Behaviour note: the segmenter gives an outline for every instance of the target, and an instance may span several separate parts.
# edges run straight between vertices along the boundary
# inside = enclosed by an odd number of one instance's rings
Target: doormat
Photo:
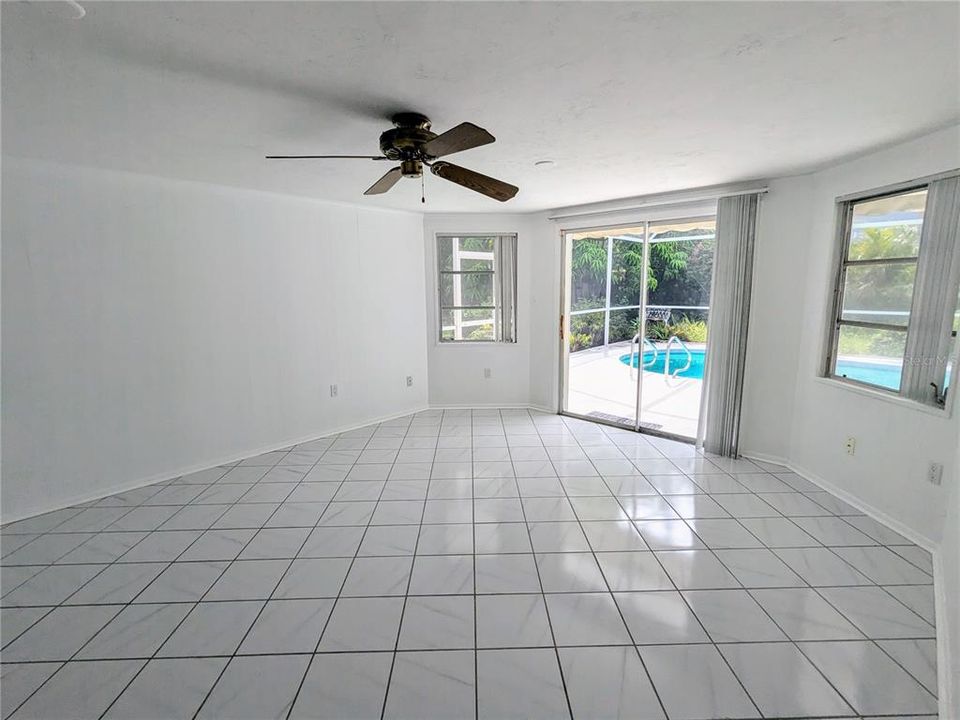
[[[596,411],[588,412],[587,416],[608,422],[633,426],[633,419]],[[653,430],[660,430],[663,425],[647,422],[641,422],[640,427],[644,429]]]

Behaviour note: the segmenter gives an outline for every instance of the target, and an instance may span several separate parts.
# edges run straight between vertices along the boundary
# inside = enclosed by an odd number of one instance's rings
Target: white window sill
[[[923,404],[879,390],[872,389],[829,377],[816,376],[814,380],[818,383],[829,387],[841,389],[898,406],[904,409],[923,413],[937,418],[946,420],[952,417],[951,407],[953,400],[948,398],[947,408],[937,408]]]

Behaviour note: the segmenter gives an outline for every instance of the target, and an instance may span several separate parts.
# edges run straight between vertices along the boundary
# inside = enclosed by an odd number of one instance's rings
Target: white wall
[[[560,343],[559,334],[559,321],[561,310],[560,278],[562,271],[562,252],[561,229],[556,223],[548,220],[546,212],[532,216],[531,245],[533,249],[530,278],[530,306],[528,311],[531,319],[530,378],[530,405],[553,412],[559,408]]]
[[[960,472],[955,471],[953,490],[948,502],[947,515],[939,556],[938,595],[937,600],[940,611],[937,618],[939,675],[938,692],[941,700],[940,717],[944,720],[957,720],[960,716],[960,476]],[[960,468],[960,440],[955,457]]]
[[[754,281],[749,328],[741,429],[742,451],[749,453],[758,453],[788,459],[793,426],[795,387],[798,365],[803,314],[797,306],[804,293],[805,276],[801,269],[806,267],[809,241],[812,180],[807,176],[771,181],[768,194],[761,198],[754,261]]]
[[[533,216],[506,214],[438,214],[425,216],[423,225],[426,290],[427,346],[430,405],[440,407],[463,407],[527,405],[531,402],[530,386],[532,333],[531,310],[535,257]],[[517,318],[517,342],[512,344],[494,343],[440,343],[438,339],[438,277],[436,253],[436,235],[444,233],[482,234],[487,233],[516,233],[518,237]],[[484,379],[484,368],[490,368],[490,378]]]
[[[773,183],[765,204],[758,244],[757,284],[753,304],[744,425],[745,450],[786,459],[812,477],[822,479],[897,520],[931,544],[939,541],[955,468],[960,409],[954,398],[952,414],[925,409],[819,378],[832,291],[835,256],[835,197],[880,187],[960,166],[960,128],[955,127],[852,160],[803,178],[793,178]],[[938,488],[925,480],[930,461],[945,463],[944,484]],[[849,435],[857,438],[856,456],[847,456],[843,444]],[[792,387],[793,399],[785,398],[784,387]],[[787,429],[789,440],[785,448],[783,438]]]
[[[207,185],[4,158],[2,182],[3,364],[2,371],[3,521],[161,477],[426,406],[426,375],[422,219],[418,214],[379,211]],[[339,384],[339,398],[328,397],[331,383]],[[406,375],[414,376],[414,387],[406,388]]]

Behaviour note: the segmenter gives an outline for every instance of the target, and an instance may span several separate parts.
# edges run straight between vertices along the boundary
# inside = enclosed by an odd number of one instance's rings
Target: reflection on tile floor
[[[2,714],[4,718],[592,718],[847,717],[936,715],[936,656],[930,555],[797,475],[767,463],[700,456],[692,446],[526,410],[427,411],[7,525],[2,533]]]

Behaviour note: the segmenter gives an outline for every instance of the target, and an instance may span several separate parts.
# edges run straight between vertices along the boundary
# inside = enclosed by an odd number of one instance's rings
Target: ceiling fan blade
[[[273,156],[265,156],[265,159],[358,159],[381,160],[387,160],[388,158],[381,156],[342,155],[275,155]]]
[[[440,177],[487,196],[499,201],[504,202],[514,197],[520,188],[507,183],[459,166],[443,161],[431,164],[431,172]]]
[[[368,195],[383,194],[389,190],[399,181],[402,176],[402,171],[400,167],[395,167],[390,170],[384,175],[368,189],[363,194]]]
[[[495,138],[487,130],[468,122],[464,122],[428,141],[423,147],[425,153],[432,157],[440,157],[495,142]]]

